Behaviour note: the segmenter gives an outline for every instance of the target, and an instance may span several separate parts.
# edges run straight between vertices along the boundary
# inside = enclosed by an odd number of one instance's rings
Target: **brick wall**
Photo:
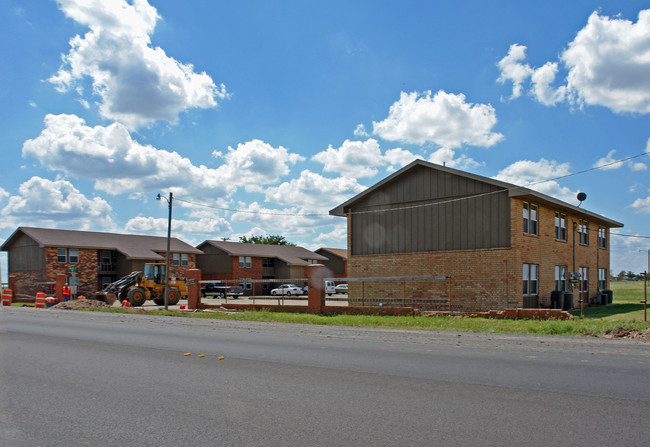
[[[589,278],[588,295],[583,298],[591,300],[596,298],[598,291],[598,268],[604,268],[609,273],[609,248],[605,249],[598,248],[598,224],[589,221],[589,245],[580,245],[577,227],[574,234],[573,227],[574,223],[578,225],[580,218],[566,213],[567,241],[560,241],[555,239],[555,214],[558,210],[538,204],[538,236],[523,234],[523,220],[522,216],[523,200],[513,199],[511,203],[512,217],[511,225],[512,231],[512,246],[515,251],[515,260],[521,264],[526,263],[539,265],[539,306],[550,307],[550,294],[555,288],[555,266],[567,266],[567,272],[574,272],[573,248],[575,235],[575,272],[581,267],[588,267]],[[576,284],[574,291],[574,305],[578,306],[579,289]],[[520,277],[520,290],[524,289]]]
[[[71,274],[70,267],[76,267],[76,275],[79,279],[79,284],[78,295],[94,296],[98,289],[98,279],[97,250],[93,249],[79,249],[79,263],[73,263],[68,262],[64,263],[57,262],[57,248],[49,247],[46,250],[46,268],[48,281],[54,282],[57,274],[65,274],[69,281]]]
[[[393,298],[406,298],[437,303],[445,302],[450,294],[444,290],[449,286],[453,310],[477,311],[498,310],[509,308],[523,307],[522,263],[535,264],[539,266],[538,278],[539,302],[540,307],[550,307],[550,296],[555,287],[555,265],[566,265],[569,273],[573,271],[573,223],[579,220],[577,216],[567,215],[567,242],[557,241],[555,237],[555,209],[538,204],[538,235],[524,235],[523,230],[523,200],[511,199],[511,247],[500,249],[466,250],[378,255],[351,255],[350,248],[352,244],[351,223],[348,215],[348,260],[350,277],[413,276],[448,276],[452,279],[444,286],[442,281],[422,283],[385,282],[365,283],[353,282],[349,283],[351,304],[364,304],[355,300],[372,299],[389,302]],[[589,222],[589,246],[583,246],[576,243],[575,256],[576,272],[579,267],[589,267],[589,300],[597,296],[598,267],[609,270],[609,249],[598,249],[597,224]],[[574,292],[574,306],[578,306],[579,293],[577,286]]]

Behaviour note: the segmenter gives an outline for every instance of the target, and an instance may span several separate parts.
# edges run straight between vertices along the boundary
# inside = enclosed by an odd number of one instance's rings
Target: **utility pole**
[[[166,257],[165,275],[164,302],[165,310],[168,310],[168,297],[169,281],[170,251],[171,228],[172,218],[172,212],[173,194],[171,191],[169,194],[169,199],[166,198],[159,193],[157,196],[157,200],[166,199],[168,202],[169,213],[168,218],[168,230],[167,234]]]

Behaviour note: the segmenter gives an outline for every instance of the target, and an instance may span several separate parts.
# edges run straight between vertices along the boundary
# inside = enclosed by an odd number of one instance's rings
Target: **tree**
[[[284,236],[278,235],[265,235],[263,236],[253,236],[249,237],[243,236],[240,237],[240,242],[244,243],[263,244],[272,245],[295,246],[295,243],[291,243],[286,240]]]

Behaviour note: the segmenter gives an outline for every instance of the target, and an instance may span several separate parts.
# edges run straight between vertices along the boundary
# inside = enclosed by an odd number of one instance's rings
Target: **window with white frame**
[[[79,249],[74,249],[72,248],[68,250],[68,262],[71,263],[79,263]]]
[[[567,266],[555,266],[555,290],[560,291],[565,291],[567,290],[566,286],[567,284],[566,280],[567,276]]]
[[[173,261],[172,265],[175,266],[179,266],[180,264],[180,254],[178,253],[173,253]]]
[[[538,295],[538,265],[534,264],[523,264],[522,274],[523,284],[523,295]]]
[[[537,215],[538,209],[537,205],[531,204],[527,202],[523,202],[523,230],[524,234],[537,235],[538,233],[538,222]]]
[[[598,232],[598,247],[604,249],[608,248],[607,247],[607,229],[604,227],[599,227]]]
[[[588,272],[588,267],[579,267],[579,272],[580,276],[579,281],[579,291],[582,292],[588,292],[589,287],[588,286],[588,281],[589,277]]]
[[[251,268],[252,264],[252,260],[251,257],[240,256],[239,259],[239,267],[242,268]]]
[[[603,268],[599,268],[601,269],[598,269],[598,287],[600,291],[607,289],[607,269]]]
[[[556,212],[555,215],[555,236],[556,240],[565,241],[567,240],[566,215],[562,213]]]
[[[66,263],[67,261],[67,249],[65,248],[57,248],[57,262],[60,263]]]
[[[579,243],[582,245],[588,245],[589,243],[589,237],[588,232],[589,230],[587,221],[580,220],[579,223],[578,227],[579,239]]]
[[[242,287],[242,289],[249,290],[253,289],[252,288],[252,278],[240,278],[240,287]]]

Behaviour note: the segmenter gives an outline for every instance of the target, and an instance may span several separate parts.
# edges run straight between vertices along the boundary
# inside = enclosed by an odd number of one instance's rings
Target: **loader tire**
[[[132,307],[137,307],[141,306],[146,302],[147,298],[146,292],[143,288],[139,287],[134,287],[129,290],[127,294],[127,298],[130,303]]]
[[[159,306],[163,306],[164,304],[164,297],[162,298],[157,298],[153,300],[155,304]]]
[[[177,305],[180,299],[180,293],[177,288],[171,287],[168,290],[168,305]],[[164,303],[164,297],[163,299],[163,305]]]

